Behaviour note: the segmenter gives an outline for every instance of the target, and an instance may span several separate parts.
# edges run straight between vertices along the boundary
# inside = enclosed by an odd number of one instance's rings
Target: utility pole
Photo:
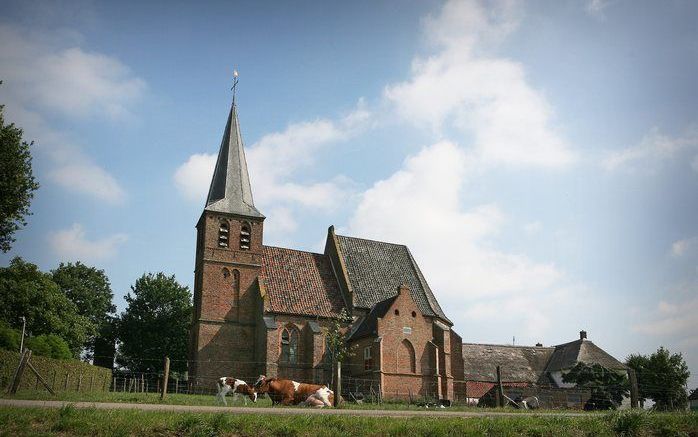
[[[22,354],[24,350],[24,341],[26,326],[26,318],[25,316],[21,316],[20,319],[21,319],[23,323],[21,340],[19,353]]]

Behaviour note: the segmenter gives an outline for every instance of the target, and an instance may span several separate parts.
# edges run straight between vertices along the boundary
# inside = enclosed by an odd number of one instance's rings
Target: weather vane
[[[233,92],[233,103],[235,100],[236,89],[238,82],[238,77],[239,75],[237,70],[235,69],[234,68],[233,75],[234,79],[233,81],[233,85],[231,89]]]

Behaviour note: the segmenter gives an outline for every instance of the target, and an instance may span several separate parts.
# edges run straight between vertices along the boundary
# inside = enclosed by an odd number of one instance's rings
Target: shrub
[[[44,356],[59,359],[67,359],[72,358],[72,354],[68,345],[67,342],[60,337],[54,334],[50,334],[46,335],[41,335],[27,339],[27,348],[31,349],[35,355]]]
[[[12,328],[4,321],[0,321],[0,349],[4,349],[14,351],[18,351],[20,344],[20,339],[21,335],[19,331]]]

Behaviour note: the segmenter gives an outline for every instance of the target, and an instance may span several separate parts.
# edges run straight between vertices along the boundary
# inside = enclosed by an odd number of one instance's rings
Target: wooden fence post
[[[82,373],[79,373],[78,383],[77,388],[77,392],[79,392],[81,391],[82,381]]]
[[[26,364],[29,368],[35,375],[37,379],[37,383],[40,382],[51,394],[55,395],[54,391],[53,390],[48,384],[40,375],[36,369],[34,367],[28,359]]]
[[[68,390],[69,382],[69,377],[70,373],[68,372],[66,372],[66,375],[64,385],[64,390],[66,391]]]
[[[500,407],[504,407],[505,403],[501,374],[501,368],[500,366],[496,366],[497,384],[497,406]]]
[[[178,392],[179,380],[178,376],[176,379],[175,377],[175,394],[179,393]]]
[[[334,363],[334,373],[333,377],[334,387],[334,407],[340,406],[341,402],[341,390],[342,386],[341,377],[341,362],[338,361]]]
[[[32,351],[26,348],[24,352],[21,356],[19,364],[16,370],[10,386],[9,394],[16,394],[18,389],[26,366],[31,356]]]
[[[638,386],[636,373],[634,369],[628,369],[628,373],[630,386],[631,408],[635,409],[638,408],[639,400]]]
[[[94,375],[95,374],[91,374],[90,377],[89,393],[93,391]]]
[[[166,395],[169,376],[170,359],[166,356],[164,359],[164,366],[163,381],[161,395],[161,399],[164,399]]]

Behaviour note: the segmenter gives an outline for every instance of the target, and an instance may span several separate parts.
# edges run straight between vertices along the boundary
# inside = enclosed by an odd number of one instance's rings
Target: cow
[[[270,397],[273,405],[280,403],[284,405],[296,405],[301,404],[321,408],[325,406],[332,406],[334,398],[333,392],[325,385],[309,384],[296,382],[291,380],[272,377],[268,378],[261,374],[254,386],[255,390],[260,394],[265,393]]]
[[[257,400],[257,392],[244,381],[229,377],[222,377],[217,381],[218,391],[216,396],[217,400],[221,400],[223,404],[227,406],[227,402],[225,398],[226,394],[231,391],[233,392],[233,402],[239,394],[246,395],[247,397],[243,397],[246,406],[248,397],[255,403]]]

